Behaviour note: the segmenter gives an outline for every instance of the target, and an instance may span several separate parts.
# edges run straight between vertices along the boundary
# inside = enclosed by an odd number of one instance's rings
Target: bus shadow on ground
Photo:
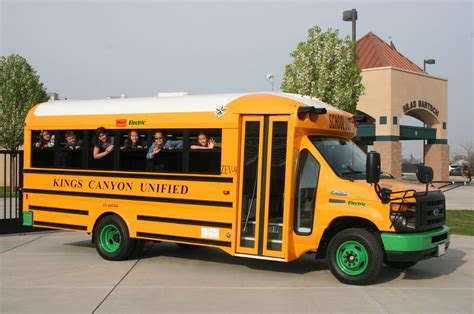
[[[191,246],[187,248],[181,248],[173,243],[156,243],[148,242],[141,253],[137,254],[135,258],[146,259],[158,259],[161,257],[167,257],[200,261],[244,266],[255,270],[299,274],[306,274],[311,272],[329,270],[325,260],[315,260],[314,254],[307,254],[292,262],[286,263],[264,260],[235,257],[215,248],[196,246]],[[377,278],[372,284],[374,285],[386,283],[400,277],[405,280],[422,280],[431,279],[451,274],[467,262],[465,252],[457,249],[449,249],[446,256],[422,261],[411,268],[404,270],[395,269],[385,266]],[[95,244],[88,240],[66,243],[65,245],[81,247],[89,247],[95,250]]]
[[[289,263],[256,259],[245,258],[232,256],[216,248],[195,246],[187,248],[181,248],[175,244],[171,243],[154,243],[151,248],[146,247],[142,259],[146,259],[164,257],[168,257],[192,260],[243,266],[253,269],[265,271],[290,273],[299,274],[303,274],[319,270],[327,270],[328,268],[325,261],[316,261],[313,254],[308,254],[296,260]]]
[[[420,261],[414,266],[405,270],[402,270],[389,267],[385,267],[373,284],[379,284],[387,282],[400,277],[404,280],[422,280],[433,279],[439,277],[446,276],[456,271],[458,268],[467,263],[465,252],[457,249],[449,249],[444,257],[425,260]]]

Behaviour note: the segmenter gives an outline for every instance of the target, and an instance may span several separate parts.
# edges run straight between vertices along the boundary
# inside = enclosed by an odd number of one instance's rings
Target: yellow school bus
[[[425,190],[424,185],[396,180],[382,173],[379,180],[369,180],[366,172],[379,164],[369,163],[365,153],[350,140],[355,136],[357,120],[354,116],[315,99],[284,93],[233,94],[70,101],[56,101],[39,104],[30,110],[25,123],[23,208],[25,225],[47,228],[80,231],[90,233],[100,255],[107,260],[121,260],[129,258],[142,249],[144,241],[173,242],[183,246],[191,245],[216,247],[234,256],[288,262],[308,253],[327,259],[330,270],[341,282],[352,284],[367,284],[374,280],[384,264],[394,267],[406,268],[427,257],[443,255],[449,244],[450,232],[445,224],[445,198],[439,190]],[[395,194],[404,190],[400,198]]]

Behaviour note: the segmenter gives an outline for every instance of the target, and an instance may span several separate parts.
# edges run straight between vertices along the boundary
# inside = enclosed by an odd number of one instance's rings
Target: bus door
[[[287,229],[289,216],[284,205],[285,181],[287,175],[288,127],[289,115],[272,116],[266,115],[264,116],[242,116],[242,133],[240,167],[240,181],[239,194],[240,202],[238,220],[237,253],[265,257],[284,258],[288,231]]]

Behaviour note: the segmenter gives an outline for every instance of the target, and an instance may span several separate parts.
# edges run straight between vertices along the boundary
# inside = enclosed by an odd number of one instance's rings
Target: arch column
[[[381,170],[389,173],[395,177],[395,178],[400,179],[402,176],[401,143],[397,140],[385,140],[381,139],[374,142],[374,150],[381,154]]]
[[[433,143],[429,143],[424,147],[425,153],[425,165],[433,168],[434,176],[434,181],[449,181],[449,145],[447,144],[447,140],[437,140]]]

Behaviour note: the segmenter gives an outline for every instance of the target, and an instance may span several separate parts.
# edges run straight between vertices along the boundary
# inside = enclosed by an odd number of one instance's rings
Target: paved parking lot
[[[374,285],[363,287],[347,286],[339,283],[331,274],[324,261],[315,261],[311,254],[289,264],[232,257],[216,249],[207,248],[181,249],[172,243],[148,244],[146,253],[141,259],[118,262],[108,262],[99,257],[87,234],[68,232],[50,232],[24,235],[0,236],[0,312],[85,312],[249,312],[360,312],[391,313],[406,312],[419,313],[423,312],[474,313],[474,237],[453,236],[451,246],[444,257],[421,262],[408,271],[401,271],[385,268],[382,275]]]

